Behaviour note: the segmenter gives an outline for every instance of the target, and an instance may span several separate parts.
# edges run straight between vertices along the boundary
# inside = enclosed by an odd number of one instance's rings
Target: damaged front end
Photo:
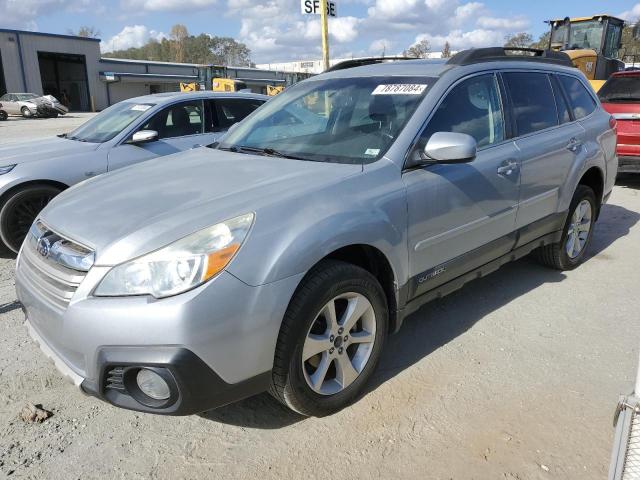
[[[36,105],[37,109],[37,116],[46,117],[54,117],[60,115],[64,115],[68,112],[68,108],[61,103],[58,99],[51,95],[46,95],[30,100]]]

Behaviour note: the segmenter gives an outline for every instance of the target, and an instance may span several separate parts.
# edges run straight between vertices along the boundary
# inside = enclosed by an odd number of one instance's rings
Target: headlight
[[[161,249],[123,264],[113,267],[102,280],[95,292],[96,296],[152,295],[157,298],[161,298],[181,293],[200,285],[213,277],[225,268],[240,248],[253,222],[254,214],[250,213],[220,223],[196,232]]]
[[[0,175],[2,175],[10,172],[16,165],[17,164],[13,164],[11,165],[1,166],[0,169]]]

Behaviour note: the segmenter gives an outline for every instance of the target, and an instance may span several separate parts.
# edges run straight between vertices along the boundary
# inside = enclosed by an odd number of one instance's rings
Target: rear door
[[[521,71],[509,71],[501,74],[512,105],[513,123],[521,168],[521,182],[520,199],[516,227],[520,228],[547,217],[557,212],[561,187],[577,155],[581,154],[585,131],[567,110],[566,100],[549,72]]]
[[[211,144],[218,139],[234,124],[241,121],[265,102],[263,100],[247,98],[227,98],[222,97],[205,101],[205,110],[206,116],[205,127],[205,131],[211,135]]]
[[[513,232],[516,215],[520,177],[517,161],[518,151],[506,133],[504,111],[496,74],[487,73],[465,78],[449,91],[428,122],[411,153],[413,155],[423,150],[431,135],[437,132],[456,132],[469,134],[476,139],[478,146],[477,156],[471,163],[428,165],[405,171],[402,178],[406,186],[409,218],[408,232],[410,271],[413,287],[410,296],[416,296],[484,263],[505,254],[513,247],[514,239],[509,234]]]

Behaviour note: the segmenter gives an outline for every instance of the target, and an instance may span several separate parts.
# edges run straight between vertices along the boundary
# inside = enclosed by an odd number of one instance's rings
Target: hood
[[[10,143],[4,146],[0,146],[0,166],[14,164],[21,164],[37,160],[50,159],[96,150],[101,144],[76,141],[58,137],[53,137],[41,140]]]
[[[157,249],[198,230],[245,213],[254,212],[259,218],[261,208],[278,203],[285,213],[288,205],[293,205],[309,192],[362,171],[362,166],[305,161],[242,154],[204,148],[193,150],[159,158],[85,181],[60,194],[41,212],[41,219],[53,230],[96,251],[96,265],[114,265]]]

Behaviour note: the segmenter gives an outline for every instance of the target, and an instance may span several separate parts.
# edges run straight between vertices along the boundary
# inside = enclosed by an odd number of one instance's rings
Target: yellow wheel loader
[[[586,75],[595,91],[599,90],[613,72],[624,70],[624,63],[617,58],[621,45],[624,20],[608,15],[596,15],[592,17],[565,18],[548,21],[551,31],[549,49],[563,51],[568,54],[574,65]]]
[[[237,79],[228,78],[227,73],[227,68],[223,66],[211,65],[198,65],[198,81],[189,83],[181,83],[180,88],[182,92],[187,92],[201,90],[208,90],[220,92],[237,92],[248,88],[245,82]]]

